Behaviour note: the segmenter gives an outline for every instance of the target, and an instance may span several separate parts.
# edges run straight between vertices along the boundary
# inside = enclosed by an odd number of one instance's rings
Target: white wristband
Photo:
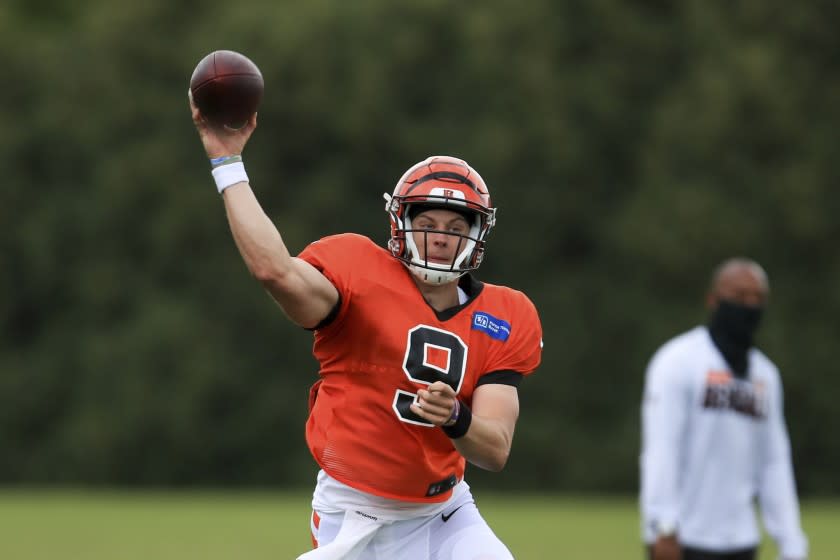
[[[220,194],[227,188],[241,182],[248,182],[249,179],[245,170],[243,161],[215,167],[211,172],[214,178],[218,191]]]

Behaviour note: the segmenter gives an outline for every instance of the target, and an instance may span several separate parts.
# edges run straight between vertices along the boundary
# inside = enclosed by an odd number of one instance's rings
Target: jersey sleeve
[[[310,243],[297,257],[309,263],[323,274],[336,288],[340,297],[339,308],[330,321],[331,325],[340,323],[352,301],[352,288],[354,281],[354,263],[358,262],[360,255],[369,250],[372,245],[371,241],[365,237],[354,234],[342,234],[326,237]]]
[[[324,274],[333,284],[343,296],[349,291],[350,280],[352,267],[348,266],[348,257],[354,254],[352,248],[354,241],[350,235],[335,235],[312,242],[297,256],[307,262]]]
[[[512,300],[513,310],[513,320],[510,326],[510,335],[495,356],[488,373],[504,371],[511,371],[523,375],[528,375],[534,372],[540,364],[543,344],[541,324],[538,313],[534,305],[523,292],[514,291]]]
[[[642,446],[640,458],[640,492],[643,527],[646,542],[653,539],[653,523],[676,524],[680,505],[679,489],[679,460],[681,435],[690,401],[690,388],[681,372],[685,371],[681,349],[670,345],[656,352],[646,370],[641,414],[642,428]]]
[[[800,514],[792,461],[790,443],[783,411],[782,383],[774,367],[768,398],[768,415],[762,439],[762,468],[759,480],[759,503],[767,532],[776,542],[783,558],[806,558],[808,551],[808,542],[800,524]]]

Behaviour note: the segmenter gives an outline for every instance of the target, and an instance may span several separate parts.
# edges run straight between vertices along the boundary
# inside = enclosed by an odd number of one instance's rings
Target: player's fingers
[[[205,127],[206,123],[198,108],[191,104],[191,113],[192,119],[194,123],[197,127]]]
[[[418,403],[412,403],[409,408],[415,414],[426,420],[432,421],[432,418],[430,418],[430,414]]]
[[[192,95],[191,90],[188,89],[188,96],[189,104],[191,111],[192,120],[197,127],[201,127],[206,125],[204,119],[199,110],[194,103]]]
[[[420,408],[430,415],[444,419],[448,418],[451,412],[452,406],[451,399],[443,399],[437,398],[426,391],[421,390],[418,394],[418,397],[416,403]]]
[[[426,402],[420,402],[419,404],[424,411],[428,414],[436,419],[447,419],[450,414],[450,408]]]
[[[418,392],[415,402],[419,407],[431,414],[443,415],[448,417],[453,405],[452,399],[445,399],[421,389]]]
[[[240,133],[244,136],[250,136],[256,128],[257,124],[257,115],[255,112],[241,129],[240,128]]]
[[[454,389],[448,384],[444,382],[440,381],[436,381],[429,386],[428,391],[432,393],[436,393],[448,396],[454,396],[455,394]]]
[[[420,417],[436,425],[442,425],[449,417],[434,411],[426,407],[422,407],[418,402],[410,405],[410,410]]]
[[[243,137],[248,138],[255,129],[255,124],[253,124],[251,120],[246,125],[239,129],[238,130],[239,135]]]
[[[434,391],[422,389],[418,391],[418,397],[424,401],[436,406],[448,409],[451,409],[454,404],[455,397],[454,394],[450,394]]]

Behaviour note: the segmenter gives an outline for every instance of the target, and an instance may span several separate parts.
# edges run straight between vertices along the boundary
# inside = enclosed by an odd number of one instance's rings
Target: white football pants
[[[470,493],[466,492],[464,496],[441,514],[407,520],[396,521],[382,525],[369,535],[356,541],[356,545],[347,548],[336,557],[342,560],[513,560],[512,554],[493,532],[481,516]],[[348,516],[343,513],[324,513],[314,512],[311,526],[313,539],[320,547],[325,547],[335,539]]]

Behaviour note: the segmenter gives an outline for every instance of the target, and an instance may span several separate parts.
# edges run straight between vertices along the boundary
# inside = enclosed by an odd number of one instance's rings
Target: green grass
[[[231,560],[292,559],[309,548],[308,519],[310,493],[225,493],[102,492],[0,489],[0,560]],[[626,498],[551,497],[481,495],[477,501],[486,519],[519,560],[613,560],[642,559],[635,500]],[[840,502],[804,502],[803,522],[812,544],[811,560],[835,560],[840,557]],[[767,542],[759,560],[774,560],[776,548]]]

